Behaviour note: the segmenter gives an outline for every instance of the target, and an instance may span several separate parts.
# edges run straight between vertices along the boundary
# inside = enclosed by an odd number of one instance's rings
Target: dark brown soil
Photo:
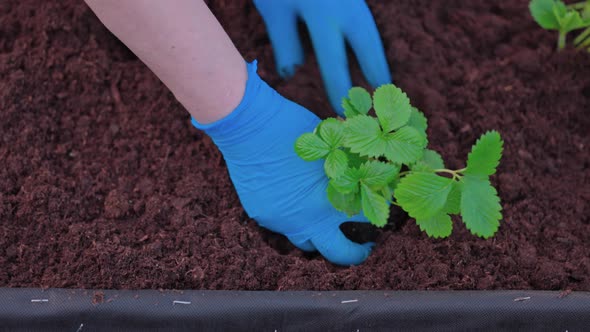
[[[474,237],[458,222],[450,239],[432,240],[398,212],[397,225],[380,231],[374,252],[362,266],[347,268],[333,266],[316,254],[302,254],[281,236],[262,230],[244,215],[219,153],[208,137],[191,127],[188,115],[155,76],[106,30],[81,0],[41,2],[36,0],[2,0],[0,10],[0,287],[154,288],[272,290],[303,289],[331,290],[350,289],[497,289],[590,290],[590,153],[590,54],[572,51],[555,53],[556,36],[539,28],[528,15],[527,0],[421,0],[369,1],[382,35],[395,81],[429,117],[432,147],[442,152],[450,167],[460,168],[473,141],[486,130],[498,129],[505,140],[505,153],[495,180],[503,202],[505,217],[495,239],[485,240]],[[211,7],[247,60],[259,59],[260,75],[283,94],[323,116],[331,115],[313,53],[291,81],[281,80],[275,72],[272,52],[263,23],[249,0],[235,1],[211,1]],[[354,77],[361,77],[355,64]]]

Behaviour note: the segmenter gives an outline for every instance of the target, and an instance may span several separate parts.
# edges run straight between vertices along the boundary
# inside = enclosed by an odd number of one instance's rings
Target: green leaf
[[[445,169],[443,158],[437,152],[429,149],[425,149],[422,158],[415,163],[414,163],[409,166],[412,171],[424,171],[431,172],[437,169]]]
[[[372,106],[372,102],[371,95],[364,88],[360,87],[353,87],[348,92],[351,104],[354,106],[355,110],[361,114],[367,114],[369,110],[370,110]]]
[[[295,150],[298,155],[303,159],[307,161],[312,161],[317,160],[323,158],[330,152],[330,148],[320,137],[315,134],[311,133],[305,133],[298,138],[295,143]]]
[[[433,169],[444,169],[445,167],[444,162],[440,154],[434,150],[426,149],[423,156],[422,161],[426,164]]]
[[[416,129],[406,126],[393,133],[383,133],[380,128],[375,118],[364,115],[359,115],[347,120],[344,145],[349,148],[353,153],[357,153],[363,156],[376,157],[385,156],[391,161],[400,164],[404,163],[407,164],[414,162],[422,156],[423,149],[427,143]]]
[[[365,184],[361,184],[361,203],[364,214],[371,222],[373,224],[379,227],[383,227],[387,222],[389,215],[389,206],[386,200],[380,193],[373,191],[370,187]]]
[[[560,26],[556,16],[555,16],[553,8],[556,2],[555,0],[532,0],[529,5],[530,12],[534,19],[539,25],[545,29],[559,30]]]
[[[328,155],[324,164],[324,169],[327,176],[331,178],[334,178],[342,175],[348,166],[348,159],[346,154],[344,151],[336,149],[336,150],[331,151]]]
[[[484,238],[488,238],[495,234],[499,226],[499,221],[502,217],[500,201],[496,190],[491,184],[488,179],[483,179],[478,176],[465,175],[461,180],[461,215],[466,226],[473,234]]]
[[[468,156],[467,165],[467,170],[463,173],[466,174],[488,176],[495,173],[501,157],[503,149],[503,142],[498,131],[489,131],[480,137],[472,149]]]
[[[380,191],[382,192],[381,193],[386,200],[387,202],[391,203],[393,199],[393,191],[390,185],[389,185],[382,187]]]
[[[545,29],[553,30],[557,30],[561,32],[566,33],[580,28],[587,27],[590,23],[581,13],[574,9],[568,7],[563,1],[547,0],[532,0],[529,5],[530,12],[536,22]]]
[[[461,185],[458,181],[453,181],[451,190],[448,195],[447,200],[443,209],[444,212],[451,214],[458,214],[462,211],[460,210],[461,202]]]
[[[361,197],[359,193],[342,193],[335,189],[330,183],[327,188],[328,199],[335,208],[340,211],[347,213],[348,216],[352,216],[360,213],[361,209]]]
[[[394,193],[396,189],[399,184],[400,180],[400,178],[396,178],[398,179],[394,179],[394,181],[390,182],[388,186],[391,192]]]
[[[373,96],[374,104],[374,108],[382,128],[384,132],[390,132],[407,124],[410,118],[411,112],[410,100],[403,91],[392,84],[386,84],[376,89]]]
[[[451,217],[447,214],[443,212],[440,212],[429,218],[425,219],[416,219],[416,221],[421,230],[426,232],[428,236],[436,238],[446,238],[451,234],[452,230],[452,222]]]
[[[427,129],[427,120],[423,113],[418,110],[417,108],[413,107],[411,109],[411,113],[409,121],[407,125],[414,128],[424,136],[424,137],[426,141],[427,135],[426,131]]]
[[[383,154],[386,147],[386,143],[383,139],[383,134],[376,119],[366,115],[360,115],[346,120],[346,127],[344,145],[349,148],[350,148],[351,152],[360,154],[362,156],[366,156],[377,157]]]
[[[368,159],[365,155],[364,157],[359,155],[358,153],[354,153],[349,150],[351,149],[344,149],[344,150],[347,154],[349,162],[349,167],[354,168],[359,168],[362,164],[368,160]]]
[[[408,126],[401,128],[397,131],[382,138],[386,142],[386,146],[383,147],[383,151],[376,150],[387,157],[387,159],[395,163],[402,164],[409,164],[414,162],[421,158],[425,147],[427,143],[417,130]]]
[[[579,12],[574,10],[567,9],[566,5],[558,2],[553,8],[553,11],[556,17],[559,24],[559,30],[563,32],[568,32],[588,26],[588,22],[582,18]]]
[[[348,119],[360,114],[355,108],[351,102],[348,98],[344,97],[342,100],[341,106],[343,107],[344,111],[344,116]]]
[[[319,126],[319,134],[322,139],[332,148],[337,148],[341,146],[344,138],[344,123],[334,118],[329,118],[322,121]]]
[[[347,168],[342,175],[331,179],[330,184],[338,191],[342,193],[355,193],[359,191],[359,183],[361,175],[359,170],[354,168]]]
[[[453,180],[448,178],[442,177],[432,173],[412,173],[407,176],[402,178],[396,189],[394,194],[398,203],[413,218],[422,220],[426,220],[432,217],[441,211],[445,204],[449,193],[452,187]]]
[[[360,181],[363,183],[376,190],[385,186],[395,178],[399,173],[400,167],[395,165],[378,161],[369,161],[360,167],[361,177]]]

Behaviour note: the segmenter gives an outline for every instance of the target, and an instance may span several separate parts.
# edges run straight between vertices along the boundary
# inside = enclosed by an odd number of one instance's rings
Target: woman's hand
[[[301,134],[313,131],[320,121],[318,117],[299,105],[286,99],[265,83],[256,73],[256,63],[250,63],[248,67],[248,77],[245,94],[239,106],[225,118],[211,124],[202,125],[193,120],[194,126],[204,131],[212,138],[223,154],[232,180],[243,206],[250,217],[256,220],[261,226],[285,235],[295,245],[305,251],[317,250],[331,262],[341,265],[354,265],[362,263],[369,255],[373,243],[357,244],[346,238],[339,228],[340,224],[348,220],[368,222],[366,218],[361,215],[349,219],[346,214],[335,210],[327,198],[326,191],[328,180],[323,169],[323,161],[307,162],[296,155],[294,148],[295,141]]]

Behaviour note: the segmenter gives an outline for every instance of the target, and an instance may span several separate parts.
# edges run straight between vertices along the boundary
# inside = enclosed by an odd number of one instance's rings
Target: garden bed
[[[430,146],[441,153],[451,168],[460,168],[477,136],[488,130],[497,128],[505,142],[505,153],[493,181],[502,200],[504,217],[497,235],[488,241],[474,237],[457,221],[448,240],[430,239],[400,211],[394,211],[391,224],[379,232],[373,253],[362,266],[347,268],[334,266],[317,254],[304,254],[279,235],[261,229],[243,213],[220,154],[210,139],[190,125],[189,116],[165,87],[140,61],[106,30],[82,1],[45,2],[8,0],[0,2],[0,286],[123,289],[324,290],[526,289],[547,290],[590,290],[590,179],[589,164],[590,54],[570,50],[555,52],[555,35],[538,27],[528,13],[527,1],[368,1],[379,27],[395,82],[428,117]],[[293,79],[284,82],[275,73],[271,47],[262,21],[250,1],[215,1],[209,4],[247,60],[258,59],[260,75],[285,96],[324,116],[332,116],[312,51]],[[361,73],[353,62],[353,77],[360,83]]]

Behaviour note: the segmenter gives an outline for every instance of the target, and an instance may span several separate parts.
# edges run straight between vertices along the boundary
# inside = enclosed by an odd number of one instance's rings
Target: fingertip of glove
[[[361,264],[365,262],[368,258],[370,255],[375,244],[376,243],[370,242],[366,243],[360,245],[366,250],[364,250],[364,254],[359,260],[359,261],[353,262],[350,264],[356,266]]]

